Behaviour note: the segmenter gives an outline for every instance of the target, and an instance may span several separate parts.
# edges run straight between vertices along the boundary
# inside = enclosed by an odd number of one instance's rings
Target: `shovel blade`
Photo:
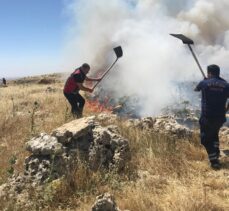
[[[183,40],[181,41],[185,44],[194,44],[193,40],[192,40],[184,35],[182,34],[170,34],[170,35],[175,37],[181,40]]]
[[[116,47],[113,49],[118,59],[119,58],[123,56],[123,52],[121,46],[117,46],[119,47]]]

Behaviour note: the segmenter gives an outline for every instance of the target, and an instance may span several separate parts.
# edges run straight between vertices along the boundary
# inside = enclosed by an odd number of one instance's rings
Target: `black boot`
[[[211,168],[215,170],[219,170],[221,167],[221,165],[218,159],[213,160],[209,161],[211,162]]]

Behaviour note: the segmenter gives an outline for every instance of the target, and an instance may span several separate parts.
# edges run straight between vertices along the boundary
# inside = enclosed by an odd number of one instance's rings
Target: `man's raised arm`
[[[83,84],[81,83],[77,83],[77,87],[78,86],[80,90],[86,91],[92,93],[93,91],[93,89],[83,86]]]
[[[85,80],[88,81],[100,81],[102,79],[100,78],[90,78],[86,76]]]

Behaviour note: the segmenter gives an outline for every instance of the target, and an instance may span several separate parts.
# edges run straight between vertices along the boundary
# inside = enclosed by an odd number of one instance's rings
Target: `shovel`
[[[105,72],[102,76],[100,81],[97,82],[92,89],[94,90],[95,88],[99,83],[99,82],[103,81],[102,80],[112,68],[118,60],[119,58],[123,56],[123,52],[121,46],[120,46],[113,48],[113,49],[115,53],[117,58],[116,59],[111,65]]]
[[[181,40],[182,40],[183,44],[187,44],[193,56],[193,57],[197,64],[204,78],[206,78],[206,77],[202,68],[193,50],[191,46],[192,44],[194,45],[193,39],[192,41],[191,39],[187,37],[182,34],[169,34],[171,35]]]

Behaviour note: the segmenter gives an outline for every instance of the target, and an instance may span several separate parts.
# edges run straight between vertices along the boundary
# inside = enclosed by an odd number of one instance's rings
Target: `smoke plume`
[[[104,88],[112,91],[116,97],[121,97],[127,95],[135,95],[141,100],[141,107],[139,112],[142,116],[159,114],[162,108],[177,100],[177,89],[174,84],[187,81],[198,81],[202,79],[200,72],[191,55],[187,47],[180,41],[169,35],[171,33],[181,33],[193,39],[195,43],[195,50],[204,69],[209,64],[215,63],[221,67],[221,73],[224,77],[229,64],[227,61],[229,57],[229,13],[227,12],[229,8],[229,4],[227,0],[194,0],[190,1],[180,0],[89,0],[76,0],[69,3],[67,9],[71,19],[71,23],[69,27],[69,32],[68,41],[66,49],[66,58],[70,66],[75,67],[84,62],[88,62],[92,67],[91,75],[95,75],[97,70],[103,69],[109,66],[115,58],[112,48],[121,45],[124,52],[123,56],[108,76],[104,79],[103,84]]]

